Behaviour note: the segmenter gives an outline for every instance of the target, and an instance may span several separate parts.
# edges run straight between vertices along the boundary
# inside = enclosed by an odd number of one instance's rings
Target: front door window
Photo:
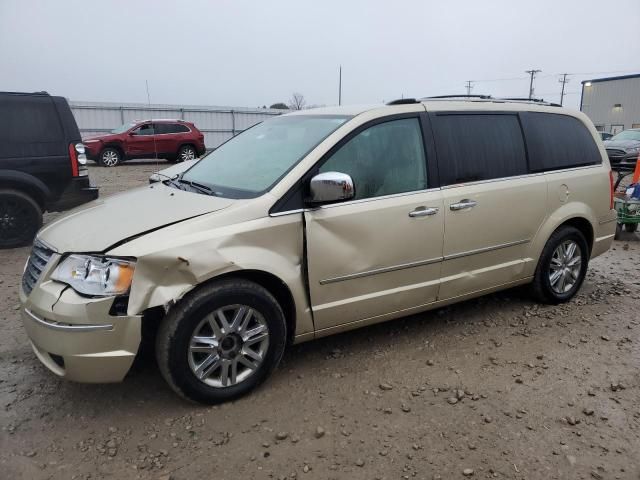
[[[364,130],[352,138],[335,153],[319,168],[320,173],[334,171],[348,174],[353,178],[356,192],[355,199],[362,199],[400,193],[423,190],[427,188],[426,163],[420,124],[418,118],[407,118],[378,124]]]

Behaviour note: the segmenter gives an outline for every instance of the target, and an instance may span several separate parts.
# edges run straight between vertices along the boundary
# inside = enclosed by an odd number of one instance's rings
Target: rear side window
[[[190,131],[185,125],[179,124],[158,123],[155,127],[155,134],[165,134],[184,133]]]
[[[172,126],[174,125],[168,124],[159,123],[155,125],[155,133],[158,134],[163,134],[174,133]]]
[[[47,96],[7,95],[0,97],[0,141],[14,143],[47,143],[64,141],[64,137],[56,108],[51,98]]]
[[[521,115],[523,126],[527,140],[530,169],[535,172],[598,164],[602,162],[599,150],[591,134],[584,124],[576,118],[566,115],[531,112],[523,112]]]
[[[527,160],[522,132],[517,115],[513,114],[438,114],[433,117],[433,127],[438,158],[441,186],[447,185],[522,175],[527,173]]]

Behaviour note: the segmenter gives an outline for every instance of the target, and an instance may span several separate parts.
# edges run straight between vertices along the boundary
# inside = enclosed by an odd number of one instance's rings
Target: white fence
[[[208,149],[215,148],[225,141],[246,129],[272,116],[287,112],[282,110],[205,106],[191,106],[129,103],[83,102],[71,101],[70,106],[83,138],[106,133],[125,123],[153,118],[163,118],[180,119],[194,123],[205,136],[205,144]]]

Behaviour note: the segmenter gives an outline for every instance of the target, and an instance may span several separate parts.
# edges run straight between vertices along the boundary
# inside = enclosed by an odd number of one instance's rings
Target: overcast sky
[[[310,104],[337,104],[338,66],[343,65],[343,103],[372,103],[401,97],[464,93],[466,80],[475,80],[473,92],[504,96],[527,96],[529,84],[525,69],[542,69],[536,82],[536,96],[559,102],[558,73],[581,73],[568,78],[566,105],[579,105],[580,80],[640,71],[640,0],[621,0],[608,4],[599,0],[534,0],[527,2],[511,0],[367,1],[329,0],[235,1],[137,1],[0,0],[0,91],[46,91],[76,100],[128,102],[146,102],[145,80],[149,81],[152,103],[246,106],[255,107],[288,100],[293,92],[301,92]]]

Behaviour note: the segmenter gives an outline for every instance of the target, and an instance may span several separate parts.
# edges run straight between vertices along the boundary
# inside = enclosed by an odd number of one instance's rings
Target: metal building
[[[279,115],[287,111],[267,109],[253,109],[238,107],[197,106],[125,103],[89,102],[70,101],[69,103],[83,138],[106,133],[125,123],[153,118],[161,118],[182,119],[193,123],[205,135],[205,144],[208,149],[214,148],[230,138],[255,124],[275,115]]]
[[[593,122],[597,130],[616,134],[623,130],[633,128],[640,128],[640,74],[629,75],[588,80],[583,81],[580,108]]]

